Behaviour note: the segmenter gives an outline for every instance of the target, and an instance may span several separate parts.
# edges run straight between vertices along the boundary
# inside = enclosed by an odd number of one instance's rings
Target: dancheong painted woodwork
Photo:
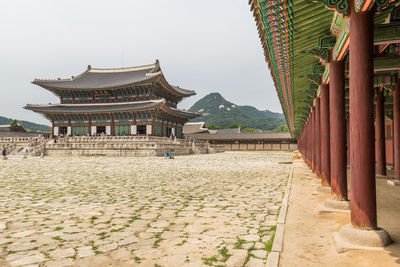
[[[78,76],[65,79],[45,80],[35,79],[32,83],[50,91],[60,98],[60,104],[37,105],[27,104],[25,108],[42,114],[52,122],[53,135],[114,135],[118,136],[129,135],[175,136],[181,139],[183,124],[192,118],[199,116],[199,114],[178,109],[177,105],[183,98],[195,95],[194,91],[171,85],[167,82],[162,72],[158,61],[154,64],[129,68],[109,69],[98,69],[88,66],[87,70]]]

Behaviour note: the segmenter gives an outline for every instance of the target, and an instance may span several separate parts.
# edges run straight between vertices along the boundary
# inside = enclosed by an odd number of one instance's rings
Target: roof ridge
[[[132,67],[118,68],[90,68],[88,71],[92,73],[101,73],[118,72],[122,72],[137,71],[141,70],[152,69],[153,70],[156,66],[156,64],[151,64],[147,65],[137,66]]]
[[[136,103],[157,103],[162,104],[166,103],[166,100],[163,98],[155,100],[137,101],[123,102],[103,103],[90,103],[70,104],[64,104],[58,103],[50,104],[52,103],[46,104],[27,104],[26,106],[33,107],[37,107],[56,106],[82,106],[80,107],[87,106],[97,106],[95,105],[102,106],[107,105],[111,106],[116,105],[120,105]]]
[[[143,65],[123,68],[94,68],[93,69],[91,65],[88,65],[87,69],[83,72],[80,74],[76,76],[71,76],[71,78],[67,78],[45,79],[41,79],[35,78],[33,82],[31,83],[44,82],[63,82],[74,81],[74,80],[79,78],[87,73],[117,73],[135,71],[145,70],[149,69],[150,71],[146,73],[146,76],[154,76],[158,75],[162,72],[159,65],[159,61],[157,59],[156,62],[152,64]]]

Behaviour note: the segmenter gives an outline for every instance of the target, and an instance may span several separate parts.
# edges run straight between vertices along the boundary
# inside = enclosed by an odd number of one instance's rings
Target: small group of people
[[[169,158],[170,159],[174,159],[174,158],[171,151],[168,150],[170,149],[165,149],[164,153],[164,157],[165,159]]]
[[[5,147],[3,147],[2,152],[2,158],[3,160],[7,160],[7,152]]]

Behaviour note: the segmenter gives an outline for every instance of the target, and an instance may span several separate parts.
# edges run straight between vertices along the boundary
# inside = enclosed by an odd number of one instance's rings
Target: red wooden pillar
[[[157,135],[155,133],[155,121],[153,118],[152,123],[152,131],[151,135],[153,136]]]
[[[316,149],[317,145],[316,138],[316,125],[315,127],[316,117],[315,113],[316,108],[314,105],[312,108],[312,121],[311,125],[312,131],[312,171],[315,172],[316,170]]]
[[[89,118],[88,123],[88,135],[91,136],[92,135],[91,130],[91,121]]]
[[[307,166],[311,168],[312,150],[312,144],[311,140],[312,134],[310,128],[311,130],[311,114],[308,115],[307,126],[307,141],[306,148]]]
[[[114,136],[115,134],[115,132],[114,119],[111,119],[111,136]]]
[[[320,110],[320,99],[318,96],[316,99],[316,144],[316,175],[319,177],[321,177],[321,139],[320,114],[321,114]]]
[[[330,120],[330,157],[331,179],[331,192],[334,198],[341,200],[347,200],[347,149],[346,144],[347,138],[345,112],[345,76],[344,61],[333,61],[332,58],[329,64],[330,70],[330,92],[329,96]]]
[[[320,118],[321,126],[320,124],[321,132],[321,183],[324,187],[331,184],[330,177],[330,135],[329,130],[330,132],[329,109],[329,84],[322,84],[320,87],[321,92],[320,95],[321,100],[320,101]]]
[[[400,80],[398,77],[395,87],[393,95],[393,117],[394,115],[393,124],[393,137],[394,145],[393,143],[394,151],[394,158],[395,180],[400,181]]]
[[[289,138],[288,140],[288,149],[290,152],[290,144],[291,140]],[[300,142],[302,143],[302,141]],[[300,145],[302,146],[302,144]]]
[[[353,226],[362,229],[377,229],[376,199],[375,172],[375,156],[374,119],[373,115],[374,111],[373,64],[373,11],[355,12],[353,3],[350,12],[350,46],[349,50],[350,60],[349,70],[350,74],[350,156],[351,178],[351,221]]]
[[[376,174],[386,176],[386,168],[385,135],[385,131],[384,108],[384,92],[382,88],[377,88],[376,107],[375,131],[376,139],[375,143],[376,153]]]
[[[54,138],[54,120],[52,123],[52,138]]]
[[[262,140],[263,149],[264,151],[265,140]]]
[[[280,152],[282,149],[281,148],[282,140],[279,140],[279,142]]]

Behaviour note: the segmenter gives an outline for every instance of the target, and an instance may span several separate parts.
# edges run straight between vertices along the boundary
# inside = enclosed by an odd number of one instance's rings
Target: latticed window
[[[386,137],[387,139],[391,139],[392,138],[391,125],[388,125],[386,128]]]

